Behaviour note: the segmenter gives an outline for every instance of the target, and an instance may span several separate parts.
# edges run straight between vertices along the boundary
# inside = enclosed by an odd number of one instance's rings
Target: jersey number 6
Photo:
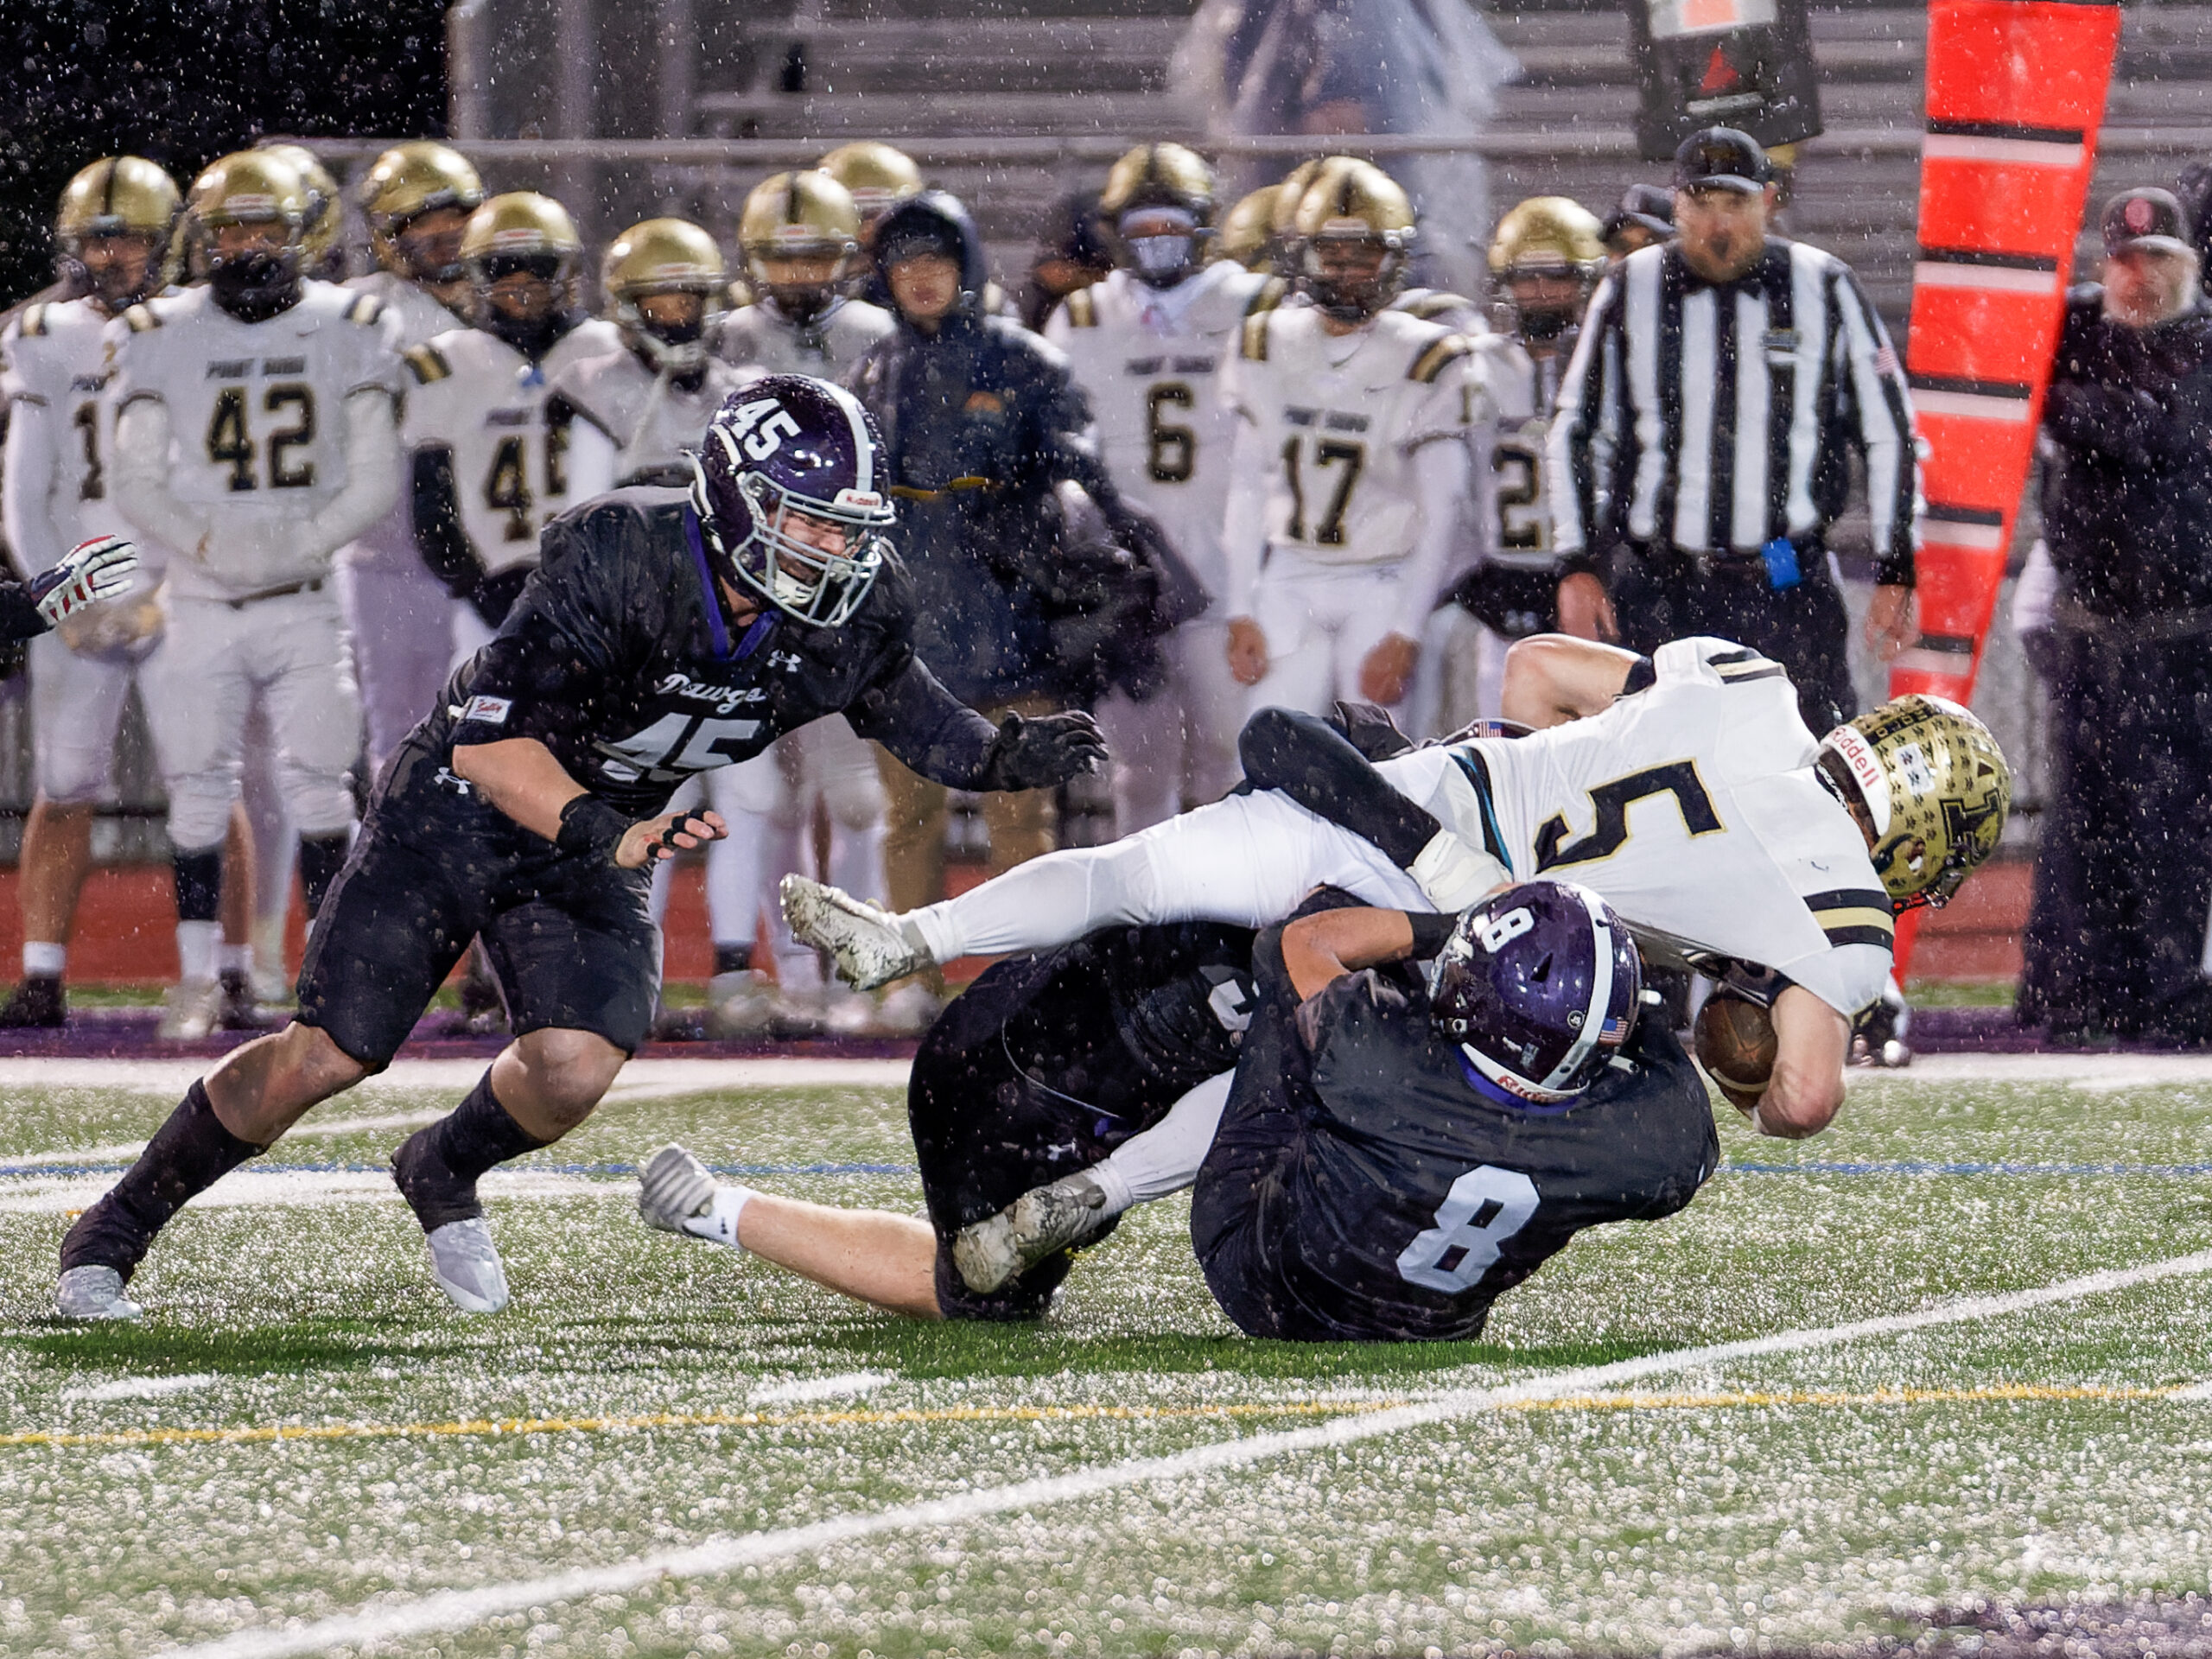
[[[1434,1215],[1435,1225],[1417,1234],[1396,1260],[1400,1276],[1410,1283],[1451,1295],[1471,1289],[1499,1258],[1503,1243],[1522,1230],[1534,1216],[1541,1201],[1534,1183],[1524,1173],[1482,1165],[1458,1177]]]

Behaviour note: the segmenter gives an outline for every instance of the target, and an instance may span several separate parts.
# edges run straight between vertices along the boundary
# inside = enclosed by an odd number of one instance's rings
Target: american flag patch
[[[1877,350],[1874,359],[1874,364],[1878,372],[1886,375],[1898,375],[1901,372],[1899,359],[1891,346],[1885,345]]]
[[[1598,1039],[1601,1046],[1617,1046],[1624,1041],[1630,1029],[1630,1020],[1624,1016],[1602,1020]]]

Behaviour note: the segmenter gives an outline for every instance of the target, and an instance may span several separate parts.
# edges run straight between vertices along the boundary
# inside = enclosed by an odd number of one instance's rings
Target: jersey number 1
[[[1454,1295],[1471,1288],[1499,1258],[1503,1244],[1522,1229],[1534,1216],[1541,1201],[1534,1184],[1526,1173],[1485,1165],[1468,1171],[1455,1180],[1434,1216],[1435,1225],[1417,1234],[1396,1260],[1400,1276],[1411,1284]]]
[[[1338,467],[1334,491],[1311,540],[1321,546],[1342,546],[1344,542],[1344,520],[1351,494],[1364,467],[1365,446],[1357,442],[1322,438],[1315,446],[1315,469]],[[1282,456],[1293,509],[1286,537],[1295,543],[1307,541],[1306,505],[1300,466],[1303,439],[1295,434],[1283,445]]]

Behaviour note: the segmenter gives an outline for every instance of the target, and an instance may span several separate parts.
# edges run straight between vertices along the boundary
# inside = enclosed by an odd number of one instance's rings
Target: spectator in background
[[[1067,194],[1055,203],[1040,235],[1020,302],[1020,320],[1032,331],[1041,331],[1051,313],[1067,296],[1096,283],[1114,269],[1114,256],[1102,232],[1099,191],[1085,190]]]
[[[997,721],[1056,711],[1075,666],[1053,660],[1049,611],[1063,518],[1055,486],[1076,482],[1098,504],[1117,539],[1133,527],[1157,537],[1158,531],[1126,507],[1103,472],[1092,437],[1090,410],[1059,352],[1013,321],[984,312],[985,267],[980,239],[967,209],[949,194],[929,190],[894,208],[878,230],[875,258],[898,314],[898,332],[871,348],[854,368],[853,387],[882,427],[899,518],[894,537],[917,592],[915,650],[954,695]],[[907,911],[943,897],[946,790],[887,758],[886,880],[893,909]],[[985,798],[994,874],[1052,849],[1056,822],[1053,796],[1039,791]]]
[[[1670,240],[1675,234],[1673,195],[1665,187],[1640,183],[1629,186],[1617,207],[1603,222],[1601,236],[1612,263],[1617,264],[1632,252]]]
[[[2212,884],[2212,323],[2186,214],[2170,192],[2139,188],[2114,197],[2103,211],[2104,281],[2069,295],[2043,423],[2044,535],[2058,580],[2044,650],[2051,699],[2051,805],[2042,830],[2018,1015],[2064,1040],[2118,1035],[2194,1046],[2212,1039],[2212,995],[2202,970]]]

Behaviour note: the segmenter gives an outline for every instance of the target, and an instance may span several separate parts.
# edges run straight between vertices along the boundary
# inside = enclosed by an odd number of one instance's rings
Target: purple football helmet
[[[1462,913],[1430,974],[1431,1019],[1440,1035],[1459,1046],[1469,1084],[1496,1103],[1522,1110],[1568,1104],[1596,1081],[1630,1035],[1641,1007],[1642,973],[1638,950],[1621,920],[1596,893],[1572,884],[1541,880],[1505,889]]]
[[[833,628],[847,621],[866,597],[887,553],[881,531],[894,522],[882,441],[869,414],[855,397],[837,385],[804,376],[771,375],[750,382],[730,395],[715,415],[693,459],[692,499],[710,561],[721,577],[747,588],[803,623]]]

